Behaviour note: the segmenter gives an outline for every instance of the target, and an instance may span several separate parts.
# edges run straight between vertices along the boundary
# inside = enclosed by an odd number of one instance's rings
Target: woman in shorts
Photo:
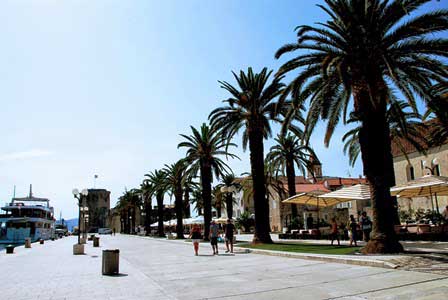
[[[202,238],[201,230],[199,226],[199,225],[196,224],[194,225],[189,238],[191,238],[194,246],[195,255],[198,256],[199,244]]]

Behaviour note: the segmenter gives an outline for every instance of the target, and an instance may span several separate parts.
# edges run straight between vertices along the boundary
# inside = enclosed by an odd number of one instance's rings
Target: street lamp
[[[78,244],[80,244],[80,228],[81,210],[83,197],[85,197],[88,195],[88,191],[87,189],[83,189],[80,193],[79,190],[76,188],[75,187],[72,191],[72,193],[74,196],[78,201],[78,209],[79,207],[78,214]],[[84,207],[83,208],[84,210]]]

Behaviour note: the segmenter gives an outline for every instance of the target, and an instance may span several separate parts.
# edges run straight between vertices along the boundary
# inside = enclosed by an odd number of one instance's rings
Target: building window
[[[433,172],[434,174],[432,175],[439,176],[440,176],[440,168],[438,164],[434,166],[433,168]]]
[[[407,177],[408,181],[416,179],[415,178],[415,174],[413,166],[409,165],[407,167]]]

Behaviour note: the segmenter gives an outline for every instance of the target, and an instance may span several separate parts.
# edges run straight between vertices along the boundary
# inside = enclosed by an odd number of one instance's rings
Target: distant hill
[[[72,232],[73,231],[73,227],[78,226],[78,218],[76,218],[72,219],[64,220],[64,224],[66,225],[68,230]],[[58,220],[57,219],[56,224],[58,224],[61,222]]]

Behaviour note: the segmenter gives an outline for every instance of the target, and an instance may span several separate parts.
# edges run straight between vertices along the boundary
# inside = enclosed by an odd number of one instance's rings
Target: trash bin
[[[42,239],[39,240],[40,244],[44,244],[44,240]]]
[[[119,249],[114,249],[116,250],[103,250],[102,261],[102,274],[105,275],[118,275],[119,273]]]
[[[14,252],[14,248],[16,247],[12,245],[8,245],[4,248],[6,248],[6,253],[9,254],[13,254]]]
[[[93,247],[99,247],[99,239],[101,238],[97,237],[93,237]]]
[[[25,248],[31,248],[31,238],[25,238]]]

